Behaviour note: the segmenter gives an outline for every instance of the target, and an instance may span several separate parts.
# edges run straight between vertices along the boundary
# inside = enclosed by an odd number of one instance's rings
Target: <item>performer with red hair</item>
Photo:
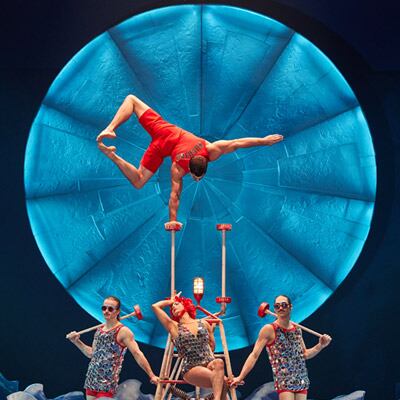
[[[215,358],[213,354],[215,346],[215,341],[212,326],[204,319],[196,319],[196,309],[191,299],[176,296],[173,298],[160,301],[152,305],[152,309],[161,323],[171,336],[179,355],[182,359],[182,376],[185,381],[195,386],[209,388],[213,388],[214,400],[221,400],[221,396],[224,383],[224,364],[223,360]],[[162,309],[167,306],[170,306],[171,317]]]
[[[178,302],[182,304],[183,305],[183,309],[181,311],[180,315],[174,315],[173,310],[173,304],[170,305],[170,310],[171,318],[175,321],[179,323],[180,319],[186,311],[192,319],[196,319],[196,308],[190,298],[181,297],[175,296],[174,302]]]

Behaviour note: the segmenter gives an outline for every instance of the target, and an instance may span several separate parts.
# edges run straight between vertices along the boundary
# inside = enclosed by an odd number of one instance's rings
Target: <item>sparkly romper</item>
[[[196,366],[207,366],[214,358],[209,342],[209,332],[201,320],[198,320],[198,328],[197,335],[195,335],[187,328],[182,324],[178,323],[178,336],[173,340],[179,356],[183,358],[182,365],[182,377],[192,368]]]
[[[84,386],[85,389],[87,389],[99,392],[108,392],[115,393],[118,385],[119,375],[126,350],[127,349],[117,342],[117,335],[123,326],[122,324],[108,331],[103,331],[102,328],[98,328],[94,336],[94,350],[88,369]]]
[[[275,331],[275,338],[274,342],[266,347],[273,373],[275,390],[279,393],[284,391],[297,392],[306,391],[310,384],[304,357],[301,340],[302,336],[300,328],[296,327],[289,329],[282,328],[275,321],[272,325]]]

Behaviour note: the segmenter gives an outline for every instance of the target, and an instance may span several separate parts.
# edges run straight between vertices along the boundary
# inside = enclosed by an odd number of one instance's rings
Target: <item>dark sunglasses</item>
[[[286,302],[282,302],[280,303],[275,303],[274,305],[274,309],[277,310],[281,308],[284,310],[288,308],[289,306],[290,305]]]
[[[110,312],[113,312],[117,310],[115,307],[109,306],[104,306],[104,305],[101,307],[102,311],[106,311],[106,310]]]

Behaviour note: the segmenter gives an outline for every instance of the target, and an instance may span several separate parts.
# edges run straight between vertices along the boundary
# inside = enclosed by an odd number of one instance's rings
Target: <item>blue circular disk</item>
[[[167,220],[171,162],[169,158],[141,191],[134,189],[113,164],[97,149],[95,138],[109,123],[124,98],[132,92],[170,121],[209,140],[282,133],[286,140],[271,147],[242,149],[211,163],[206,177],[199,184],[185,176],[179,215],[185,229],[177,234],[176,289],[191,297],[193,276],[205,277],[206,292],[202,304],[211,311],[218,311],[215,297],[220,295],[221,275],[221,234],[215,228],[215,223],[231,223],[234,229],[227,234],[227,294],[233,298],[224,321],[230,349],[242,348],[254,342],[264,321],[256,317],[258,305],[263,301],[273,302],[274,296],[281,293],[291,295],[294,304],[293,319],[299,322],[315,311],[335,290],[354,266],[369,232],[376,192],[376,169],[374,151],[368,126],[354,93],[330,60],[305,38],[275,20],[239,8],[211,5],[182,5],[158,9],[135,16],[97,37],[72,58],[55,80],[45,98],[31,129],[25,157],[25,183],[28,213],[36,241],[50,269],[65,288],[82,307],[98,319],[102,318],[100,307],[103,297],[113,294],[121,298],[124,313],[139,302],[145,320],[128,322],[139,341],[161,347],[165,345],[166,334],[150,310],[151,303],[170,295],[170,238],[162,224]],[[133,118],[117,130],[118,139],[114,141],[121,156],[137,166],[151,138]]]

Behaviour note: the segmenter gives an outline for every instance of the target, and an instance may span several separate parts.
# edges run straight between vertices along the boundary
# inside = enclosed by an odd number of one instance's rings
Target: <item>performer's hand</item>
[[[319,344],[320,344],[322,349],[328,346],[332,340],[332,339],[329,335],[325,334],[321,336],[319,340]]]
[[[98,135],[96,139],[98,146],[99,150],[103,152],[106,156],[110,157],[110,158],[115,155],[116,147],[114,146],[107,146],[102,143],[105,138],[114,139],[116,138],[116,134],[114,131],[104,130]]]
[[[279,134],[272,134],[274,135],[269,135],[264,137],[265,145],[267,145],[269,146],[277,143],[283,140],[284,138],[285,137]]]
[[[206,317],[202,319],[202,321],[206,321],[210,327],[212,333],[213,332],[214,332],[218,324],[217,323],[213,323],[209,321],[209,317]]]
[[[175,296],[174,296],[171,298],[166,299],[166,306],[171,306],[175,301]]]
[[[65,337],[73,343],[75,343],[79,340],[80,336],[76,331],[73,331],[69,333]]]
[[[239,377],[234,377],[233,379],[229,381],[229,386],[232,387],[237,387],[239,385],[244,385],[245,382]]]
[[[157,385],[159,380],[159,377],[155,375],[153,375],[150,379],[150,383],[151,383],[155,385]]]
[[[182,228],[183,224],[177,221],[169,221],[164,224],[166,230],[168,230],[172,228],[174,228],[174,226],[178,225],[179,228]]]

